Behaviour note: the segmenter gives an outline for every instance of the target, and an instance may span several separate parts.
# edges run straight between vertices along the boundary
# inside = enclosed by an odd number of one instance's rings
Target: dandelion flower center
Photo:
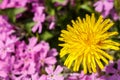
[[[62,57],[68,54],[68,56],[65,61],[64,64],[65,65],[69,68],[73,65],[73,69],[74,71],[78,71],[80,66],[82,65],[83,67],[84,73],[90,72],[88,73],[95,72],[96,72],[96,68],[97,66],[101,69],[105,68],[102,62],[108,64],[108,60],[112,60],[113,58],[107,53],[104,51],[108,49],[119,50],[119,48],[120,44],[109,39],[111,36],[119,34],[116,32],[108,32],[109,28],[111,28],[113,26],[113,22],[109,19],[105,19],[105,21],[101,15],[97,21],[93,13],[92,16],[86,15],[86,20],[84,17],[82,21],[79,16],[76,21],[73,21],[72,19],[72,27],[71,25],[67,25],[67,30],[62,30],[59,39],[60,41],[65,42],[58,45],[62,47],[62,48],[60,52],[60,57]]]

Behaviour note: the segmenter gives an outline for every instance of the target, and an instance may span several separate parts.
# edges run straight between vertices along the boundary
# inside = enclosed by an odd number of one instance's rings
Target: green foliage
[[[46,31],[42,34],[41,35],[41,39],[46,41],[47,40],[51,39],[53,36],[53,34],[47,31]]]
[[[27,9],[23,8],[8,8],[10,9],[6,9],[2,11],[1,10],[1,14],[3,14],[7,15],[12,23],[15,23],[16,21],[16,16],[21,13],[22,13]]]
[[[25,24],[25,28],[27,32],[31,35],[32,33],[31,31],[32,27],[36,24],[33,22],[28,22]]]
[[[50,0],[54,3],[55,2],[62,3],[66,1],[64,0]]]
[[[120,16],[120,0],[114,0],[115,9],[116,9]]]
[[[2,1],[4,0],[0,0],[0,4]]]
[[[90,7],[88,3],[84,3],[86,4],[80,5],[80,8],[85,10],[89,12],[93,12],[92,8]]]

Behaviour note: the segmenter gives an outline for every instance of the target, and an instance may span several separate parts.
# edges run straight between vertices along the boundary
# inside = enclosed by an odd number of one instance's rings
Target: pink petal
[[[28,74],[34,74],[36,69],[35,68],[35,64],[32,62],[31,62],[28,70]]]
[[[119,72],[120,70],[120,60],[117,61],[118,67]]]
[[[7,34],[5,33],[1,33],[0,41],[1,39],[1,41],[5,41],[6,40]]]
[[[45,63],[49,65],[55,64],[57,62],[55,57],[48,57],[45,59]]]
[[[5,76],[6,78],[8,74],[6,73],[8,72],[3,71],[0,71],[0,76],[5,78]]]
[[[109,65],[105,67],[106,72],[107,74],[112,73],[116,73],[117,70],[114,68],[113,69],[114,63],[110,63]]]
[[[45,14],[42,14],[40,20],[41,23],[45,21]]]
[[[102,14],[102,15],[105,19],[109,14],[111,12],[107,11],[104,11]]]
[[[1,49],[4,45],[3,41],[0,40],[0,47]]]
[[[51,22],[49,26],[50,31],[51,30],[55,28],[55,22]]]
[[[1,53],[1,59],[4,59],[6,57],[7,53],[5,51],[2,55]]]
[[[31,47],[35,46],[37,42],[37,38],[35,37],[33,37],[29,39],[29,46],[31,46]]]
[[[45,49],[41,48],[40,53],[40,58],[42,59],[46,57],[47,55],[47,53]]]
[[[113,2],[109,2],[105,0],[104,3],[104,9],[108,11],[109,11],[113,8],[114,4]]]
[[[99,1],[94,4],[95,8],[96,11],[101,12],[103,11],[103,2],[101,1]]]
[[[55,48],[51,49],[48,53],[48,56],[57,56],[58,54],[57,50]]]
[[[38,34],[39,33],[43,32],[42,31],[42,23],[40,21],[38,26],[39,26]]]
[[[63,70],[64,69],[60,66],[57,66],[57,67],[54,72],[54,74],[60,74]]]
[[[34,27],[33,25],[32,32],[35,33],[36,32],[39,26],[39,23],[37,23],[37,25],[36,23]]]
[[[32,50],[32,52],[36,52],[41,51],[39,50],[43,47],[42,46],[41,44],[37,44]]]
[[[42,75],[39,79],[40,80],[47,80],[47,79],[46,75]]]
[[[38,13],[41,14],[42,14],[44,9],[46,9],[42,6],[36,8]]]
[[[1,9],[5,9],[7,5],[9,0],[3,0],[1,4],[0,2],[0,7]]]
[[[61,75],[57,75],[56,77],[55,75],[55,80],[64,80],[64,77]]]
[[[48,74],[52,74],[53,72],[53,66],[48,66],[50,67],[46,67],[45,70]]]
[[[36,73],[32,75],[32,80],[38,80],[38,74]]]

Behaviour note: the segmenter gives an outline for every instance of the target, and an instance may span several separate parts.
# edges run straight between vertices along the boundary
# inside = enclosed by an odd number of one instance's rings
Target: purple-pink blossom
[[[4,32],[9,34],[14,31],[13,28],[13,26],[8,22],[8,18],[5,16],[0,15],[0,34]]]
[[[32,29],[33,32],[36,32],[38,30],[39,33],[43,32],[42,31],[42,24],[45,20],[45,14],[43,13],[44,11],[44,7],[42,6],[35,6],[37,7],[33,7],[35,8],[34,13],[33,22],[34,20],[35,24]]]
[[[0,50],[1,54],[0,52],[0,58],[3,59],[8,55],[12,55],[10,54],[13,53],[15,50],[15,42],[18,40],[15,38],[8,38],[10,37],[6,38],[6,41],[4,41],[0,40]]]
[[[104,18],[108,17],[109,15],[113,17],[112,18],[115,20],[118,20],[119,18],[119,17],[114,8],[114,0],[98,0],[94,5],[96,11],[101,13]]]
[[[28,0],[20,0],[22,1],[18,0],[2,0],[2,2],[0,4],[0,9],[12,8],[16,8],[25,7],[28,2]]]
[[[111,62],[107,67],[106,65],[105,72],[106,73],[103,77],[107,80],[119,80],[120,78],[120,60],[116,61],[118,62]]]
[[[46,67],[45,70],[47,73],[47,80],[64,80],[64,78],[62,74],[60,73],[64,70],[63,69],[62,67],[58,65],[55,70],[53,66]]]
[[[16,71],[16,73],[20,76],[16,78],[20,80],[23,79],[32,79],[32,78],[40,80],[41,77],[37,74],[41,74],[41,67],[43,67],[53,65],[56,63],[56,59],[55,57],[57,56],[57,52],[55,48],[51,49],[50,48],[49,44],[47,42],[43,41],[38,42],[37,38],[34,37],[30,38],[29,38],[28,42],[29,41],[27,45],[24,41],[19,41],[15,44],[18,44],[16,45],[17,49],[16,48],[15,58],[16,60],[14,64],[14,68]]]
[[[77,73],[70,73],[67,78],[67,80],[79,80],[79,75],[81,74]]]
[[[105,78],[101,78],[100,74],[99,76],[98,73],[86,74],[85,75],[83,71],[79,72],[81,73],[70,73],[67,78],[67,80],[105,80]]]

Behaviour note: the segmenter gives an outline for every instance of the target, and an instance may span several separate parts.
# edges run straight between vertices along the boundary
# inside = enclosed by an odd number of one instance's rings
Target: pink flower
[[[0,53],[1,51],[0,56],[1,59],[6,59],[4,58],[8,55],[10,55],[10,53],[14,52],[15,44],[15,43],[18,39],[14,37],[12,38],[9,37],[5,39],[7,40],[5,41],[0,40]]]
[[[110,15],[112,16],[113,20],[117,21],[118,20],[120,19],[119,15],[117,13],[114,9],[112,9]]]
[[[48,51],[48,56],[57,56],[58,54],[57,50],[54,48],[52,48],[52,49]]]
[[[47,80],[47,76],[43,74],[38,80]]]
[[[51,30],[55,28],[55,22],[51,22],[49,26],[50,31]]]
[[[106,73],[103,77],[107,80],[119,80],[120,78],[120,60],[116,61],[118,62],[114,62],[110,63],[107,67],[106,65],[105,71]]]
[[[88,74],[84,74],[83,70],[81,73],[73,73],[68,76],[67,80],[105,80],[103,78],[99,77],[97,73]]]
[[[111,15],[114,21],[115,19],[115,21],[119,19],[119,17],[114,8],[114,0],[100,0],[98,1],[94,4],[94,6],[96,11],[102,13],[103,17],[105,18],[110,15],[110,17]]]
[[[41,33],[42,31],[42,24],[45,20],[45,14],[43,13],[44,9],[44,7],[42,6],[39,6],[35,7],[35,9],[33,21],[36,23],[34,27],[33,25],[32,31],[35,32],[37,31],[38,28],[38,32]]]
[[[53,16],[46,16],[48,17],[47,20],[49,23],[50,23],[48,28],[50,29],[48,30],[51,30],[55,28],[55,23],[56,25],[55,20],[56,22],[55,15],[51,15]]]
[[[32,79],[33,80],[47,80],[47,76],[44,74],[43,73],[40,77],[39,74],[35,73],[34,76],[33,74],[30,80]]]
[[[47,54],[45,53],[41,53],[40,55],[39,62],[43,67],[45,64],[50,65],[52,65],[56,63],[57,62],[55,57],[53,56],[47,57]]]
[[[81,74],[77,73],[70,73],[67,79],[68,80],[79,80],[79,75]]]
[[[114,4],[113,1],[105,0],[100,0],[98,1],[94,4],[95,8],[96,11],[100,12],[105,11],[106,14],[109,13],[109,12],[113,7]]]
[[[38,63],[42,65],[40,66],[45,66],[47,64],[48,65],[52,65],[56,63],[57,62],[55,56],[52,55],[55,55],[56,55],[57,51],[54,52],[54,49],[53,52],[51,52],[49,51],[50,48],[49,49],[49,44],[43,41],[40,42],[42,43],[40,43],[42,47],[40,50],[39,54],[40,54],[37,60],[38,60]],[[48,55],[49,52],[52,54],[50,55]],[[52,51],[52,50],[51,49],[51,51]]]
[[[12,8],[16,8],[25,7],[28,1],[29,0],[21,0],[23,1],[17,0],[3,0],[0,4],[0,9]]]
[[[13,31],[13,26],[9,23],[8,22],[8,18],[5,16],[1,16],[0,14],[0,33],[4,33],[2,32],[8,33],[12,31]],[[5,1],[6,1],[7,0],[5,0]]]
[[[14,64],[15,60],[15,57],[14,56],[10,56],[8,57],[4,60],[0,60],[0,78],[3,78],[3,80],[9,80],[9,78],[12,78],[15,74],[14,70],[13,69]]]
[[[53,66],[48,66],[50,67],[45,68],[45,72],[46,71],[48,75],[47,76],[47,80],[64,80],[64,78],[61,73],[63,70],[63,68],[62,67],[58,65],[55,70],[54,70]]]
[[[101,12],[103,13],[101,14],[105,17],[109,15],[110,11],[111,9],[112,11],[113,6],[113,2],[110,1],[110,2],[106,0],[100,0],[98,1],[94,4],[95,8],[96,11]]]
[[[37,38],[33,37],[29,39],[29,43],[26,47],[25,53],[28,54],[28,53],[33,54],[34,54],[40,51],[41,47],[42,47],[40,43],[37,43]]]

